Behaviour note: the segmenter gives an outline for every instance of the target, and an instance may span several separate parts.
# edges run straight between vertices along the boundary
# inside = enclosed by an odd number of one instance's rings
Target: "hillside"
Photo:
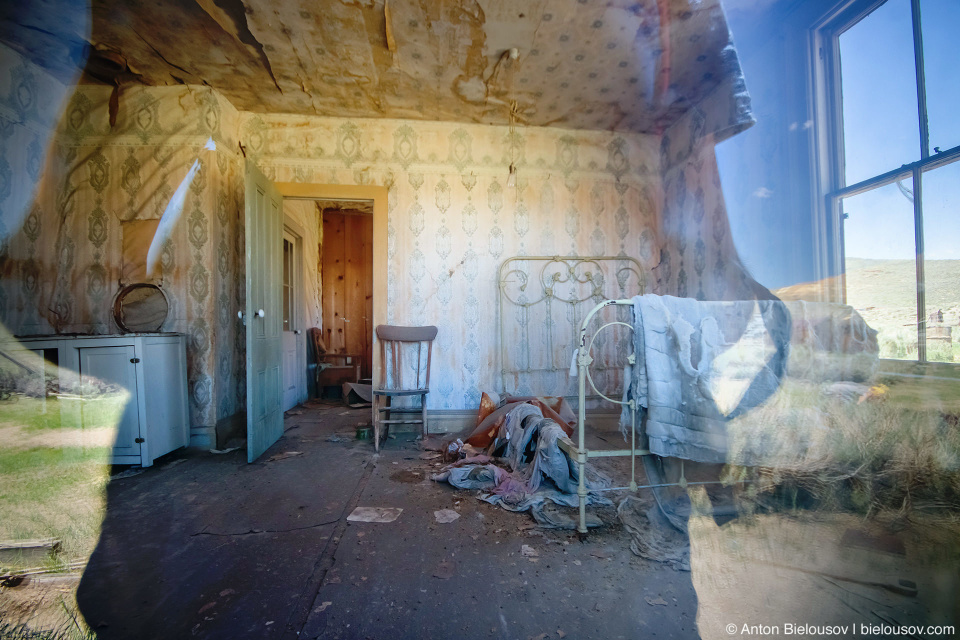
[[[879,331],[882,357],[914,358],[916,354],[916,268],[914,260],[885,260],[848,258],[846,278],[847,303],[857,309],[871,327]],[[953,327],[953,339],[956,344],[960,333],[960,260],[929,260],[925,262],[926,302],[927,315],[943,310],[945,325]],[[784,288],[775,292],[784,299],[812,299],[819,288],[818,283],[807,283]],[[952,360],[952,354],[937,354],[930,352],[930,360]],[[811,296],[804,296],[805,291]]]

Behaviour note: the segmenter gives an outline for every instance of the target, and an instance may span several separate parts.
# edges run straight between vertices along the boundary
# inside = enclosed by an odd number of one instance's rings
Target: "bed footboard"
[[[587,313],[580,325],[576,356],[578,375],[577,443],[569,438],[560,439],[559,446],[578,464],[579,478],[578,492],[579,504],[578,532],[586,535],[586,502],[589,492],[586,487],[586,465],[589,459],[604,457],[630,457],[630,480],[629,485],[599,489],[603,491],[651,489],[660,509],[672,524],[683,531],[685,524],[676,514],[664,508],[660,489],[671,487],[685,488],[691,485],[721,484],[719,480],[712,481],[690,482],[686,479],[682,458],[680,462],[680,478],[675,482],[664,482],[656,464],[644,464],[646,484],[637,485],[637,456],[646,456],[649,463],[657,457],[646,448],[637,448],[637,427],[643,428],[643,424],[637,425],[637,407],[634,399],[618,400],[610,397],[601,392],[594,383],[590,368],[594,361],[591,354],[594,342],[600,333],[611,326],[625,326],[632,332],[636,331],[635,325],[620,321],[606,322],[594,330],[590,326],[598,312],[610,306],[621,305],[633,310],[633,299],[609,299],[600,303]],[[630,447],[623,449],[589,449],[586,445],[586,398],[592,394],[618,406],[630,407]],[[632,349],[626,360],[631,367],[636,365],[636,357]]]

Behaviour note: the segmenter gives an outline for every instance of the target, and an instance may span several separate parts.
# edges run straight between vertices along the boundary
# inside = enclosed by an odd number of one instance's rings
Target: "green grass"
[[[0,449],[0,539],[58,538],[63,542],[62,551],[65,561],[87,558],[96,543],[103,516],[105,487],[109,476],[110,449],[69,447],[58,448],[39,447],[23,450]]]
[[[82,400],[76,399],[62,400],[56,396],[50,396],[44,399],[15,395],[8,399],[0,400],[0,426],[17,426],[29,432],[58,429],[85,429],[113,426],[122,414],[130,394],[122,391],[102,395],[89,399]],[[65,413],[71,410],[70,402],[82,408],[82,421],[61,420],[61,410]]]
[[[916,266],[914,260],[875,260],[846,258],[846,281],[847,303],[856,308],[870,326],[878,331],[881,358],[910,360],[917,358],[916,307],[917,303]],[[927,315],[942,310],[944,314],[944,324],[953,327],[953,345],[928,339],[927,360],[938,362],[960,362],[960,286],[960,260],[928,260],[924,262],[925,274],[925,303]]]
[[[36,398],[20,396],[14,396],[9,399],[0,401],[0,425],[15,425],[31,431],[61,428],[59,399],[55,397],[50,397],[43,400]]]
[[[109,474],[111,449],[103,443],[110,438],[109,428],[123,409],[126,396],[114,393],[83,404],[84,429],[97,429],[86,436],[68,420],[60,421],[61,409],[69,410],[68,402],[79,402],[74,400],[43,399],[20,395],[0,402],[0,539],[16,540],[46,538],[56,538],[62,541],[61,556],[50,560],[52,565],[86,558],[95,546],[103,516],[105,489]],[[25,568],[15,563],[12,568]]]

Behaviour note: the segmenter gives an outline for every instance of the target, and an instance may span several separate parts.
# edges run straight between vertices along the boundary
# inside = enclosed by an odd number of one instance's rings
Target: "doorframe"
[[[376,185],[341,185],[279,182],[274,184],[283,198],[326,200],[373,201],[373,263],[372,267],[373,285],[373,322],[371,328],[372,370],[372,382],[375,387],[380,385],[380,354],[376,334],[376,326],[387,323],[387,209],[388,187]]]
[[[308,392],[307,383],[306,342],[304,330],[305,321],[303,305],[305,297],[304,284],[303,243],[304,231],[302,227],[285,212],[283,226],[283,235],[285,240],[288,235],[293,238],[294,268],[290,278],[292,278],[293,314],[291,318],[292,329],[295,334],[297,357],[296,369],[299,373],[297,383],[297,391],[298,405],[306,401]]]

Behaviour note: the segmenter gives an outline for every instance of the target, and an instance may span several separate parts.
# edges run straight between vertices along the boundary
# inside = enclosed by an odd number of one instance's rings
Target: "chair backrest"
[[[327,350],[324,342],[322,338],[322,332],[320,328],[316,327],[312,327],[308,329],[308,341],[312,350],[315,362],[320,363]]]
[[[376,334],[381,346],[380,371],[380,388],[398,390],[428,389],[429,385],[430,366],[432,357],[432,344],[438,332],[437,326],[412,327],[389,325],[377,325]]]

